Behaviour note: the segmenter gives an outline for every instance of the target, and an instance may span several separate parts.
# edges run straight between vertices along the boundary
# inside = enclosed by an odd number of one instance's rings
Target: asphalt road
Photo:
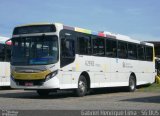
[[[98,90],[92,94],[84,97],[76,97],[70,92],[65,92],[53,93],[46,97],[45,98],[39,97],[35,91],[14,90],[0,90],[0,109],[10,110],[87,110],[95,110],[95,109],[99,110],[103,109],[112,110],[137,110],[144,109],[144,110],[148,109],[155,110],[159,110],[160,108],[160,93],[142,92],[126,92],[118,88],[115,89],[99,90]]]

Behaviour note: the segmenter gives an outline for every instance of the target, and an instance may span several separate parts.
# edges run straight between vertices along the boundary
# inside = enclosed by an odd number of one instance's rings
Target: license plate
[[[33,86],[33,83],[31,82],[25,82],[25,86]]]

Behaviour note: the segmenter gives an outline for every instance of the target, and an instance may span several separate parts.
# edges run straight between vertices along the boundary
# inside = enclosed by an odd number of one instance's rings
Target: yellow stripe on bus
[[[12,72],[13,77],[14,79],[27,80],[34,80],[45,79],[46,76],[50,73],[52,72],[48,70],[45,71],[37,73],[20,73],[13,71],[15,72]]]
[[[75,30],[75,31],[84,33],[89,34],[91,34],[91,30],[89,30],[81,28],[76,27]]]

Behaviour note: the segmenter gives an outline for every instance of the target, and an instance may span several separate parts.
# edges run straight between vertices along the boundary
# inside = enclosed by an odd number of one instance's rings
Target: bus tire
[[[37,90],[38,95],[42,97],[45,97],[49,95],[50,91],[48,90],[44,90],[46,89],[42,90]]]
[[[129,79],[129,83],[128,90],[130,92],[134,92],[136,89],[136,80],[134,76],[132,74]]]
[[[76,90],[76,96],[81,97],[85,96],[87,92],[88,84],[87,86],[87,81],[85,77],[86,76],[81,75],[78,82],[78,88]]]

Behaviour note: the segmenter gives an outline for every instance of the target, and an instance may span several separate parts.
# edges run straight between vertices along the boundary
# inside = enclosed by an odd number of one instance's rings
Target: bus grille
[[[43,84],[45,80],[44,79],[42,80],[18,80],[16,79],[15,81],[17,85],[23,86],[27,86],[26,83],[32,83],[34,87],[35,86],[39,86],[43,85]],[[28,86],[30,86],[29,84]]]

